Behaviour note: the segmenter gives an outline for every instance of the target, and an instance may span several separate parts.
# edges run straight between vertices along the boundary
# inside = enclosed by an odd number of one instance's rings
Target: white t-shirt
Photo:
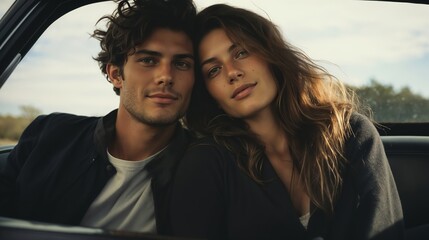
[[[308,227],[309,220],[311,216],[310,212],[308,212],[300,217],[299,218],[299,219],[301,223],[304,227],[306,230]]]
[[[109,160],[116,170],[116,174],[108,181],[103,189],[91,205],[83,218],[81,222],[82,226],[92,227],[115,230],[122,230],[138,232],[152,233],[156,233],[156,222],[154,210],[153,194],[151,188],[151,179],[145,166],[154,158],[166,148],[153,155],[141,161],[130,161],[119,159],[114,157],[107,151]]]

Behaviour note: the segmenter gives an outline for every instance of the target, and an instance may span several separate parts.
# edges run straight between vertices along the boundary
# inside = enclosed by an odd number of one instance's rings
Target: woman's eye
[[[239,59],[247,57],[249,54],[246,50],[242,49],[244,50],[239,50],[236,54],[235,59]]]
[[[216,74],[220,71],[221,67],[213,67],[209,69],[207,73],[207,77],[210,78],[214,78],[212,77],[216,76]]]
[[[192,64],[186,61],[177,61],[175,64],[176,68],[180,70],[188,70],[192,68]]]

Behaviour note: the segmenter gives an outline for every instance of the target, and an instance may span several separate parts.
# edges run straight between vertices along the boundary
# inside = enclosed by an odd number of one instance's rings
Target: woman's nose
[[[242,71],[237,67],[232,64],[229,64],[227,67],[228,78],[228,82],[231,84],[239,80],[244,76],[244,72]]]

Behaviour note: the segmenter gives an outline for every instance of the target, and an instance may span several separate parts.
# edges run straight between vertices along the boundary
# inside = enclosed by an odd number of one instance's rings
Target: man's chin
[[[176,121],[157,121],[147,122],[146,124],[151,126],[154,127],[160,128],[165,127],[166,127],[177,124],[178,122],[178,120],[174,120]]]
[[[171,116],[153,117],[149,117],[139,118],[139,121],[144,124],[155,127],[166,127],[177,124],[179,120],[182,117],[179,115],[173,115],[175,116]]]

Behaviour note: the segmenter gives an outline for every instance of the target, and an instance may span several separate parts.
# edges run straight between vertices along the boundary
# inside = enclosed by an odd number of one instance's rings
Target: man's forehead
[[[189,53],[193,53],[192,41],[188,35],[183,31],[178,31],[164,28],[160,28],[154,30],[146,39],[139,44],[135,46],[136,51],[144,49],[152,51],[170,53],[174,52]]]

